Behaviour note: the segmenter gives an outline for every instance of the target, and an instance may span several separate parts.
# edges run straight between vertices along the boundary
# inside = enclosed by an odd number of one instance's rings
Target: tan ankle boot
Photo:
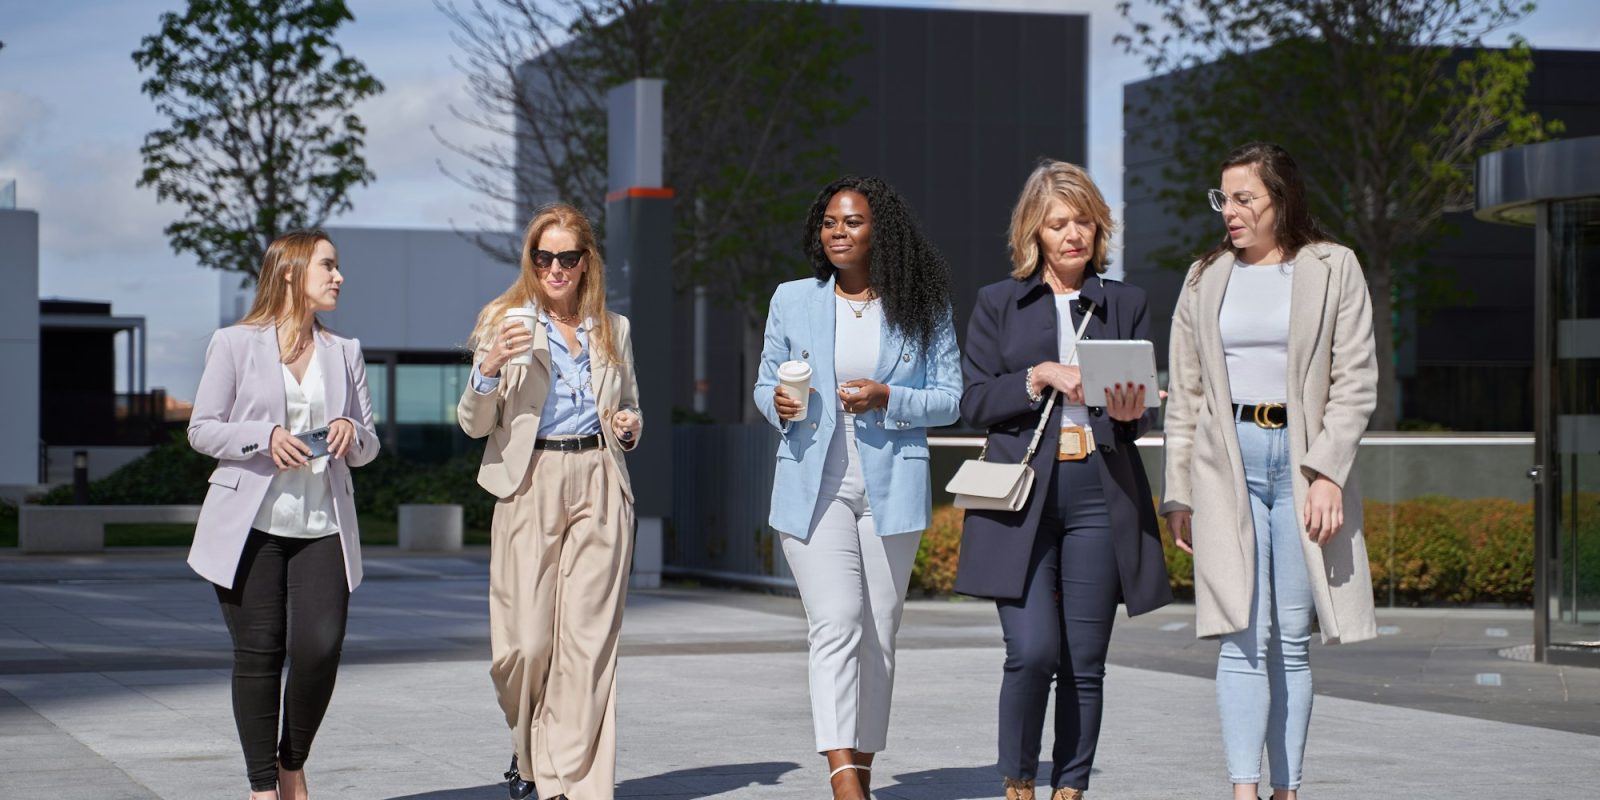
[[[1021,780],[1009,778],[1005,778],[1004,782],[1005,796],[1006,800],[1036,800],[1034,782],[1033,780]]]
[[[1061,787],[1056,789],[1050,800],[1082,800],[1084,797],[1084,790],[1066,787]]]

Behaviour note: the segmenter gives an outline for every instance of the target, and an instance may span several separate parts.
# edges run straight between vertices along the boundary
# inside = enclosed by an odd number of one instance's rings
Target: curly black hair
[[[819,235],[828,203],[839,191],[852,190],[865,197],[871,211],[869,286],[881,301],[887,325],[926,353],[936,332],[952,312],[951,281],[949,264],[923,232],[899,194],[886,182],[876,177],[849,175],[834,180],[819,192],[807,216],[803,245],[818,280],[827,280],[838,271],[827,258]]]

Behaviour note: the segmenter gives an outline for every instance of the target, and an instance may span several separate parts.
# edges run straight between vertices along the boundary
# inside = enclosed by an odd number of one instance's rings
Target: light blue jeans
[[[1266,748],[1273,788],[1299,790],[1313,696],[1308,650],[1315,611],[1293,496],[1293,469],[1288,448],[1287,429],[1264,429],[1247,420],[1235,422],[1255,529],[1256,557],[1252,623],[1244,630],[1222,637],[1216,680],[1218,706],[1230,780],[1234,784],[1260,783],[1262,746]]]

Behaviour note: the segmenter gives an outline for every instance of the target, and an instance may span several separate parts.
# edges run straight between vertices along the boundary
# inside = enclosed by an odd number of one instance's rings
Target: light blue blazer
[[[778,446],[769,524],[777,530],[806,540],[812,530],[828,444],[842,415],[838,407],[834,365],[836,304],[833,278],[824,281],[808,278],[780,284],[770,302],[758,379],[753,399],[765,418],[784,434]],[[878,535],[922,532],[932,519],[927,428],[952,424],[958,419],[962,380],[953,321],[946,316],[925,353],[885,326],[881,334],[879,357],[873,380],[890,386],[889,407],[856,415],[856,440],[868,498]],[[807,416],[785,423],[778,418],[772,398],[779,366],[786,360],[804,360],[813,368],[812,387],[817,391],[807,403]]]

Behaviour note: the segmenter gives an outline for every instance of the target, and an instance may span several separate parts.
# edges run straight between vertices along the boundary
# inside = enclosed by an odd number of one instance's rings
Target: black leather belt
[[[600,434],[586,436],[554,439],[536,439],[534,449],[539,450],[567,452],[575,452],[592,449],[602,448],[606,445]]]
[[[1278,429],[1287,426],[1287,416],[1286,405],[1279,403],[1270,403],[1253,405],[1233,404],[1235,420],[1254,422],[1259,427],[1267,429]]]

